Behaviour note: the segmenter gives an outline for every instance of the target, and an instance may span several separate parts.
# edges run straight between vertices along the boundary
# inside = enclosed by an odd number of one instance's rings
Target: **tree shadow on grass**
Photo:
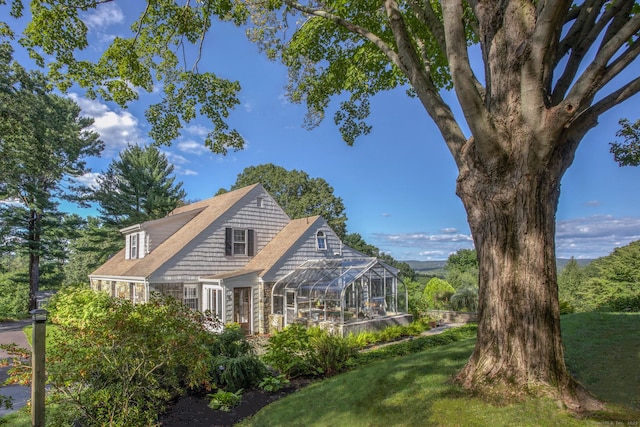
[[[623,405],[640,410],[640,350],[640,313],[612,313],[591,312],[566,315],[562,317],[563,341],[565,348],[565,358],[567,366],[572,375],[597,397],[605,401]]]

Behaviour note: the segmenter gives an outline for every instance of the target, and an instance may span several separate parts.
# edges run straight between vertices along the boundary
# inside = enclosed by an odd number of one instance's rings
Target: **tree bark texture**
[[[457,193],[465,206],[479,261],[479,299],[477,344],[469,361],[456,378],[463,387],[489,395],[494,394],[499,396],[542,393],[555,396],[576,411],[600,409],[601,405],[572,378],[565,365],[561,335],[555,251],[555,217],[560,191],[560,180],[573,159],[574,145],[570,140],[561,145],[569,150],[558,150],[544,162],[530,162],[530,148],[537,145],[535,134],[524,124],[514,121],[509,129],[503,129],[496,134],[513,139],[499,143],[516,148],[501,162],[482,164],[475,148],[477,141],[470,139],[457,184]]]
[[[465,56],[464,36],[458,16],[462,14],[462,2],[443,2],[448,57],[457,94],[473,136],[458,150],[451,151],[459,167],[457,192],[465,207],[479,262],[479,319],[477,343],[471,358],[456,379],[465,388],[500,397],[542,393],[556,397],[575,410],[592,410],[601,408],[601,404],[576,382],[567,371],[561,337],[555,250],[555,216],[559,199],[561,178],[572,162],[579,142],[594,122],[571,126],[577,110],[585,107],[570,100],[551,105],[546,96],[549,51],[564,19],[550,8],[536,10],[534,3],[521,1],[499,2],[473,2],[485,66],[485,93],[479,92],[472,83],[473,73]]]

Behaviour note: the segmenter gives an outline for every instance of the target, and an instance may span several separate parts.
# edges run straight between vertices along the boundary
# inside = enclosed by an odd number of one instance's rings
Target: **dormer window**
[[[139,245],[139,237],[137,233],[135,233],[128,236],[129,240],[129,259],[137,259],[138,257]]]
[[[316,236],[317,250],[327,250],[327,246],[326,237],[325,233],[322,231],[317,231]]]

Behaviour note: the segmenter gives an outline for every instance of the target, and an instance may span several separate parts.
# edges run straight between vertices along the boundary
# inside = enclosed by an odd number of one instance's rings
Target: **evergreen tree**
[[[51,253],[53,246],[47,247],[43,235],[60,220],[57,201],[61,199],[82,203],[88,188],[79,185],[72,179],[88,172],[84,158],[99,155],[103,147],[98,135],[86,129],[93,124],[93,119],[80,116],[80,107],[71,100],[52,94],[47,81],[41,73],[27,71],[12,59],[12,49],[3,42],[0,46],[0,81],[2,85],[0,92],[0,199],[16,200],[17,204],[2,210],[4,222],[10,221],[12,230],[22,230],[19,234],[11,236],[12,241],[29,255],[29,310],[36,308],[36,296],[41,280],[41,261],[59,256]],[[57,236],[63,240],[67,236]]]
[[[107,170],[98,180],[99,187],[96,191],[94,196],[99,205],[99,212],[107,228],[118,229],[135,224],[163,217],[176,208],[184,204],[186,193],[182,188],[182,182],[175,182],[176,178],[172,175],[175,167],[170,164],[166,156],[155,146],[142,146],[130,145],[120,154],[120,158],[112,161]]]
[[[78,231],[79,235],[76,239],[72,240],[69,245],[69,258],[64,270],[65,274],[64,284],[68,285],[89,284],[88,275],[105,262],[114,254],[124,247],[124,241],[117,229],[105,225],[97,217],[88,217],[86,222]]]

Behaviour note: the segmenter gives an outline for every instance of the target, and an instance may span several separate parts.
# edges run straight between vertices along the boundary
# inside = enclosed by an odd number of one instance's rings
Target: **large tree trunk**
[[[497,396],[544,393],[559,398],[574,410],[593,410],[602,406],[574,381],[566,369],[561,337],[555,251],[555,216],[559,195],[560,179],[574,156],[564,156],[559,153],[548,162],[531,161],[532,154],[523,149],[512,152],[509,160],[491,165],[480,165],[472,154],[467,160],[476,164],[461,169],[457,191],[465,206],[479,261],[479,318],[477,344],[469,361],[457,377],[458,382],[467,388],[489,395]],[[520,144],[512,143],[511,147],[531,147],[532,143],[525,138]]]

